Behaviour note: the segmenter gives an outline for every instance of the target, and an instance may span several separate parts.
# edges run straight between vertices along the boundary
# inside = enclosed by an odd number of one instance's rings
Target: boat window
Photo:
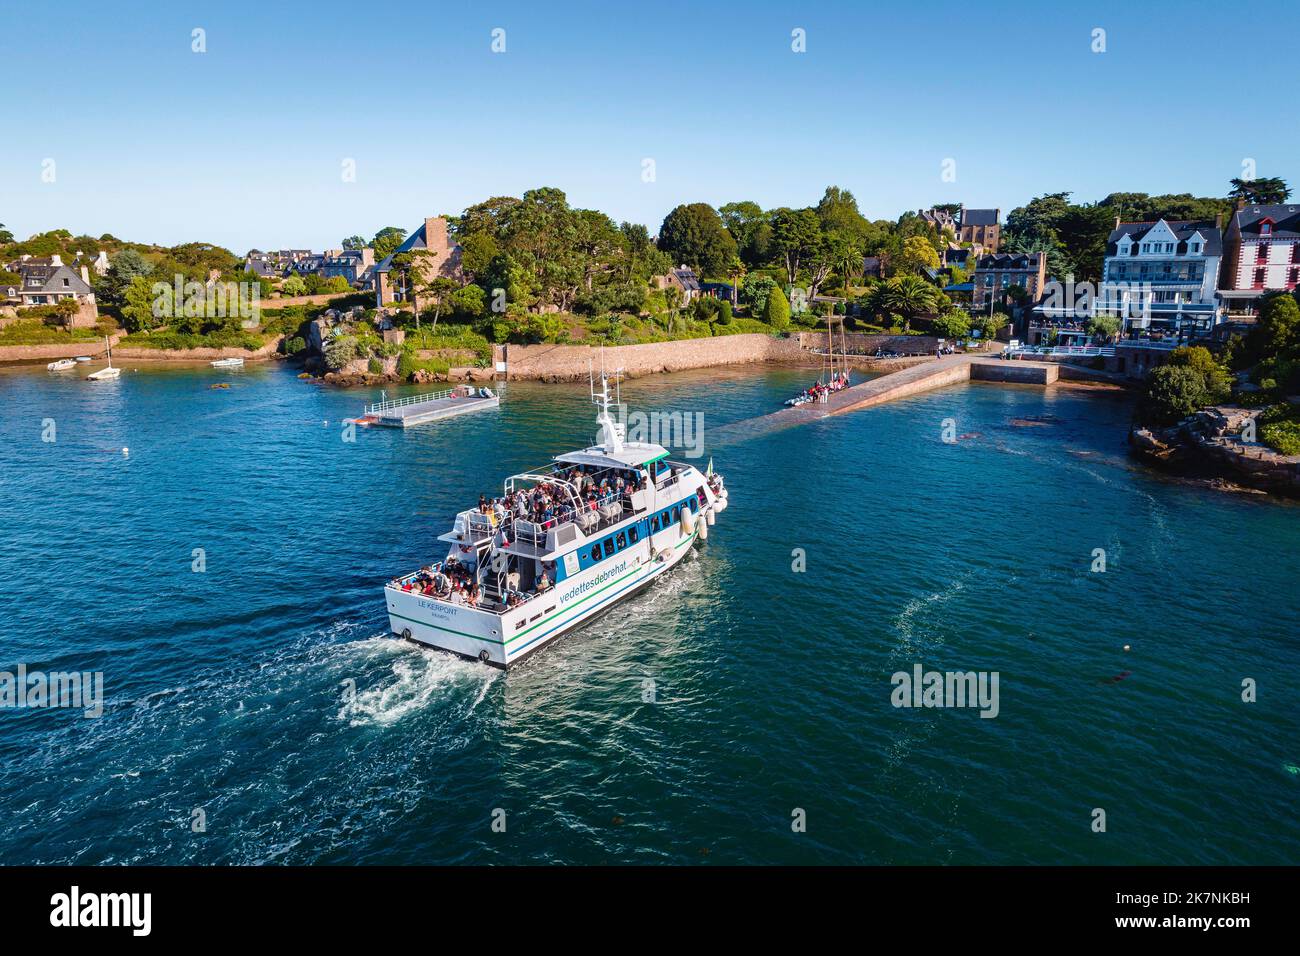
[[[658,515],[655,515],[651,520],[650,527],[651,533],[657,533],[660,529],[660,519]]]
[[[626,537],[624,533],[619,533],[617,537],[617,547],[621,550],[627,546]]]
[[[613,537],[611,537],[604,540],[604,552],[606,556],[612,556],[615,552],[615,546]]]
[[[591,559],[594,561],[600,561],[602,556],[600,544],[596,544],[591,551]]]
[[[676,506],[674,506],[671,511],[672,522],[675,523],[679,520],[679,508]]]
[[[631,543],[635,544],[639,538],[638,528],[634,526],[628,529],[628,536]]]

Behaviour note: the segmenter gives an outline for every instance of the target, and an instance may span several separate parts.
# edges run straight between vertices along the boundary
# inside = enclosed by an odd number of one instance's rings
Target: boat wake
[[[352,726],[389,726],[438,704],[441,714],[455,720],[471,716],[502,672],[475,662],[467,661],[446,652],[418,647],[406,642],[383,638],[366,642],[383,648],[382,653],[394,656],[387,678],[374,686],[359,687],[345,679],[342,688],[344,699],[336,717]]]

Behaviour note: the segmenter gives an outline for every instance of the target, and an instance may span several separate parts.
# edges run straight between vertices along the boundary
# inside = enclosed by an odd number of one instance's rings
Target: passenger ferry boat
[[[592,400],[599,408],[600,444],[555,457],[549,466],[506,478],[503,496],[457,514],[451,530],[438,538],[449,546],[444,560],[390,581],[384,591],[393,634],[505,669],[650,584],[682,560],[696,540],[705,540],[717,514],[726,509],[728,494],[721,475],[674,460],[660,445],[625,441],[625,430],[610,415],[610,379],[602,370],[599,393],[592,382]]]

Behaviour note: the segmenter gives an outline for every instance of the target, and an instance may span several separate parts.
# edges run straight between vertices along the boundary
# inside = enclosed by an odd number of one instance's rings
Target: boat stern
[[[432,646],[503,668],[507,665],[501,616],[463,605],[454,605],[414,591],[407,591],[391,583],[385,587],[385,597],[392,633],[428,646]]]

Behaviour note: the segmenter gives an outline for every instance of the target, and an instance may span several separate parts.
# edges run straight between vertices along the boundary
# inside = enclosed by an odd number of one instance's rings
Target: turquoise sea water
[[[1128,399],[1073,390],[970,384],[798,428],[772,431],[744,423],[778,405],[808,373],[779,369],[722,370],[634,380],[623,391],[633,408],[703,412],[706,445],[732,494],[709,539],[664,581],[505,674],[389,638],[381,588],[388,576],[430,561],[449,518],[512,473],[594,440],[594,415],[583,386],[513,385],[502,409],[406,432],[369,430],[344,443],[340,423],[378,393],[329,391],[271,366],[236,371],[142,368],[107,386],[29,369],[0,369],[0,669],[103,671],[107,704],[99,720],[65,710],[0,710],[0,863],[129,863],[1294,863],[1300,860],[1300,721],[1295,704],[1300,666],[1300,508],[1181,485],[1144,471],[1125,456]],[[891,707],[891,673],[925,669],[998,671],[1000,715]],[[1258,702],[1241,702],[1244,678],[1258,682]],[[1106,833],[1091,832],[1094,807],[1106,810]],[[1095,548],[1106,550],[1106,573],[1090,572]],[[807,571],[792,572],[793,550],[804,549]],[[806,833],[791,830],[795,809],[806,812]],[[940,441],[946,417],[963,439]],[[40,440],[52,418],[57,441]]]

